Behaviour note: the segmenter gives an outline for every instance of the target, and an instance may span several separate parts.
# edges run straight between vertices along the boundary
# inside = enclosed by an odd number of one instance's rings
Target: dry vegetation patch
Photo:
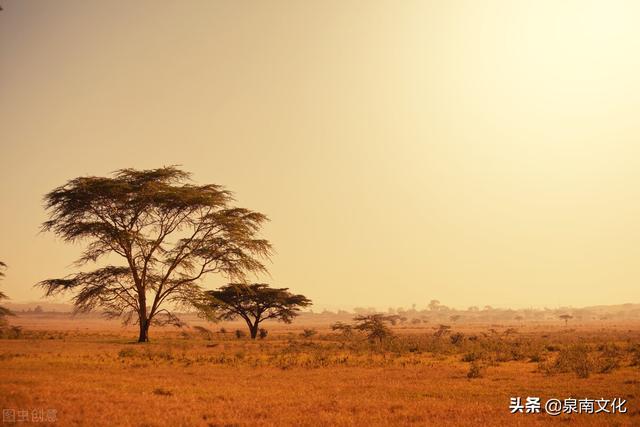
[[[626,331],[588,331],[570,334],[563,331],[546,331],[475,328],[424,329],[418,332],[397,333],[380,341],[352,334],[302,327],[297,331],[277,331],[258,341],[209,328],[192,328],[187,333],[162,331],[153,342],[142,344],[132,343],[129,334],[112,331],[22,331],[20,337],[2,339],[0,353],[0,407],[24,409],[56,408],[61,425],[201,425],[208,426],[231,425],[478,425],[532,425],[570,421],[577,425],[639,425],[640,413],[637,406],[640,380],[640,335]],[[629,413],[617,415],[574,415],[555,418],[544,415],[509,415],[508,404],[511,396],[551,398],[620,397],[628,400]]]

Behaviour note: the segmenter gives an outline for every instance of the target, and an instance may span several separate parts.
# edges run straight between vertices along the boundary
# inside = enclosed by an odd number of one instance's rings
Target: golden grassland
[[[237,339],[233,332],[238,325],[226,325],[227,333],[219,332],[220,325],[180,330],[152,329],[152,343],[134,344],[135,330],[95,324],[85,326],[41,317],[14,320],[23,325],[22,332],[0,340],[0,408],[57,410],[57,425],[128,426],[243,426],[314,425],[339,426],[405,425],[515,426],[522,425],[640,425],[640,329],[633,323],[578,325],[571,327],[544,325],[520,325],[516,328],[492,325],[459,325],[441,336],[434,336],[434,327],[395,328],[396,338],[382,343],[370,343],[360,336],[345,337],[316,325],[319,334],[306,339],[299,332],[311,325],[269,325],[270,335],[264,340]],[[551,398],[626,398],[627,414],[573,414],[554,417],[544,414],[509,414],[509,398],[513,396]]]

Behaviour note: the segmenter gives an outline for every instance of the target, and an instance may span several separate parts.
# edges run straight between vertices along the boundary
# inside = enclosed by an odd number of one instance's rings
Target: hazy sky
[[[123,167],[150,168],[177,163],[193,173],[196,183],[221,183],[236,193],[239,205],[266,213],[272,220],[262,234],[276,246],[269,281],[305,294],[321,307],[426,305],[431,298],[456,307],[488,304],[514,307],[610,304],[640,301],[640,2],[632,1],[297,1],[59,1],[0,0],[0,195],[0,256],[10,267],[2,287],[15,302],[40,299],[42,292],[31,286],[39,280],[69,274],[78,249],[37,231],[45,218],[41,196],[70,178],[82,175],[103,175]],[[204,283],[213,288],[224,281],[213,276]]]

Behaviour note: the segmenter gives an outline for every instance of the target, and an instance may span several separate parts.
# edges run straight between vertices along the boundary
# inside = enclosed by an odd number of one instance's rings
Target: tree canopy
[[[354,329],[365,333],[370,341],[378,340],[380,342],[393,335],[392,330],[386,325],[388,323],[394,326],[399,319],[399,316],[395,315],[373,314],[368,315],[359,315],[354,318],[355,324]]]
[[[108,317],[122,317],[124,321],[138,323],[140,328],[139,341],[147,341],[150,324],[179,324],[179,319],[172,313],[172,307],[195,304],[203,295],[200,281],[205,275],[219,273],[233,280],[245,280],[246,274],[267,272],[263,262],[271,253],[271,243],[258,237],[259,229],[268,219],[264,214],[230,205],[234,200],[231,192],[216,184],[193,185],[189,173],[172,166],[149,170],[121,169],[109,177],[77,177],[48,193],[43,199],[50,219],[42,224],[42,231],[52,232],[68,243],[84,242],[87,246],[75,265],[79,266],[117,258],[119,263],[105,265],[88,272],[82,272],[60,279],[45,280],[39,283],[48,296],[67,291],[75,292],[74,302],[77,313],[101,308]]]
[[[303,295],[292,294],[287,288],[271,288],[268,284],[256,283],[247,285],[238,283],[231,283],[213,291],[206,291],[209,301],[205,309],[209,310],[215,319],[224,320],[232,320],[239,317],[246,321],[252,338],[256,338],[260,323],[268,319],[275,319],[287,323],[291,323],[294,317],[298,315],[300,308],[309,306],[313,303]]]

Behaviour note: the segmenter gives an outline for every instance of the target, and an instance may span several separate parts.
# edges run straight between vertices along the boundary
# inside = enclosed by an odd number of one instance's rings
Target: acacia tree
[[[4,324],[5,322],[5,317],[8,315],[12,315],[13,313],[8,309],[4,307],[0,306],[0,325]],[[0,261],[0,279],[4,278],[5,275],[4,270],[6,268],[6,264],[4,262]],[[0,292],[0,301],[4,300],[9,298],[1,291]]]
[[[567,326],[569,320],[573,318],[573,316],[568,314],[563,314],[559,316],[559,318],[565,321],[565,326]]]
[[[137,323],[139,327],[139,342],[149,341],[148,331],[151,324],[181,324],[172,311],[175,307],[194,306],[204,296],[199,280],[209,273],[220,273],[232,279],[244,280],[246,273],[267,271],[261,260],[268,259],[271,249],[269,241],[257,237],[261,226],[268,219],[264,214],[232,206],[233,194],[218,185],[192,185],[189,173],[172,166],[149,170],[121,169],[109,177],[78,177],[46,194],[44,201],[50,219],[42,224],[42,230],[53,232],[67,242],[88,242],[86,248],[76,264],[80,266],[100,261],[109,256],[108,260],[118,259],[120,263],[106,265],[89,272],[81,272],[62,279],[50,279],[39,283],[49,296],[66,291],[74,292],[75,312],[86,312],[99,308],[110,318],[121,317],[125,323]]]
[[[249,329],[251,338],[255,339],[259,330],[259,324],[268,319],[275,319],[287,323],[291,323],[294,317],[298,315],[300,308],[309,306],[313,303],[303,295],[292,294],[287,288],[271,288],[268,284],[256,283],[247,285],[236,283],[231,283],[213,291],[206,291],[209,301],[204,309],[209,311],[211,317],[218,320],[232,320],[239,317],[245,320]]]
[[[399,316],[395,315],[373,314],[369,315],[363,315],[357,316],[353,319],[356,323],[353,329],[358,330],[367,334],[367,338],[371,341],[377,340],[380,343],[387,338],[393,336],[393,333],[387,324],[395,325],[399,318]]]

